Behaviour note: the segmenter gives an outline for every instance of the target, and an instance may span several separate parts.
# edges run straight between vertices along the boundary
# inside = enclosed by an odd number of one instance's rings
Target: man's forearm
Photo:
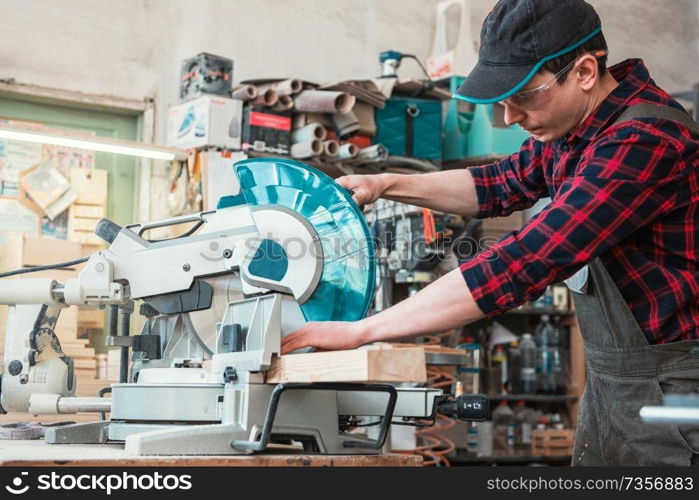
[[[392,340],[400,338],[444,331],[462,326],[485,317],[473,298],[459,269],[458,268],[451,271],[413,296],[379,313],[364,320],[364,343]]]
[[[443,212],[474,217],[478,209],[478,205],[475,187],[472,176],[467,169],[455,170],[414,175],[390,174],[379,174],[384,185],[383,198],[432,209]]]

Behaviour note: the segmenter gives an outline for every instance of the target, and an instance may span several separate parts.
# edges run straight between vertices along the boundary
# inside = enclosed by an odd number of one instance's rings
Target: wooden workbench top
[[[17,440],[15,441],[0,441],[0,466],[43,466],[47,467],[66,466],[147,466],[171,467],[186,466],[252,467],[323,466],[357,466],[361,467],[374,466],[388,467],[411,466],[422,466],[422,456],[401,454],[359,455],[316,455],[297,453],[291,454],[286,450],[254,455],[224,456],[140,456],[128,455],[121,444],[98,445],[50,445],[41,440]]]

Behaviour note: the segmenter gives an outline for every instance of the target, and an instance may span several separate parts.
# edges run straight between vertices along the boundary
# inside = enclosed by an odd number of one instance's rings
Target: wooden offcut
[[[266,377],[266,383],[297,382],[426,382],[425,354],[422,348],[405,348],[403,349],[366,349],[286,355],[274,358]]]

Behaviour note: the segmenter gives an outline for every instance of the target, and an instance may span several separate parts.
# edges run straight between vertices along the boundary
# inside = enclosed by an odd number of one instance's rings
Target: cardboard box
[[[180,88],[180,100],[185,101],[196,98],[205,94],[213,94],[223,96],[229,96],[231,91],[233,76],[233,61],[227,58],[207,53],[201,53],[183,61],[181,69]]]
[[[242,146],[244,151],[251,150],[270,153],[288,155],[290,148],[292,121],[290,112],[277,112],[266,108],[251,106],[246,106],[243,115],[243,131]]]
[[[237,150],[241,148],[241,119],[243,106],[242,101],[233,99],[213,96],[203,96],[191,101],[173,106],[169,109],[167,142],[168,146],[186,149],[210,146],[219,147]]]
[[[240,190],[239,182],[234,172],[233,165],[238,162],[247,159],[247,155],[241,152],[219,151],[208,151],[200,153],[203,161],[201,165],[202,179],[203,210],[215,210],[221,197],[238,194]]]
[[[38,238],[15,234],[0,245],[0,270],[4,271],[17,269],[24,267],[65,262],[80,259],[82,250],[79,243],[67,240],[51,238]],[[31,273],[34,277],[38,273]]]

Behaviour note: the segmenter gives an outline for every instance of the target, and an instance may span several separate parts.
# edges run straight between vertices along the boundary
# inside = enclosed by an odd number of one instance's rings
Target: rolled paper
[[[348,136],[360,130],[360,124],[355,114],[351,111],[344,113],[335,113],[331,115],[332,121],[336,131],[341,138]]]
[[[323,142],[323,156],[330,158],[336,158],[339,153],[339,143],[334,140],[328,140]]]
[[[273,89],[268,89],[262,92],[258,88],[258,94],[256,98],[250,102],[253,104],[261,106],[272,107],[278,102],[279,96]]]
[[[290,153],[293,158],[304,159],[320,155],[323,150],[323,142],[317,139],[312,140],[312,141],[296,143],[292,144]]]
[[[316,122],[306,125],[293,131],[291,137],[292,143],[308,142],[314,140],[323,141],[327,135],[327,131],[322,125]]]
[[[301,80],[295,79],[287,79],[281,81],[275,82],[263,83],[257,85],[258,89],[263,91],[268,89],[272,89],[279,95],[291,95],[296,94],[302,91],[303,87]]]
[[[357,157],[359,152],[359,148],[355,144],[349,143],[345,143],[340,145],[338,155],[340,159],[351,159]]]
[[[242,85],[233,89],[231,96],[232,98],[237,99],[244,101],[248,101],[252,100],[256,98],[258,94],[256,87],[252,85]]]
[[[283,95],[279,95],[278,101],[272,108],[273,110],[278,111],[286,111],[291,110],[294,106],[294,102],[293,98],[289,95]]]
[[[298,94],[295,98],[295,110],[303,112],[338,113],[347,113],[351,111],[356,101],[355,97],[349,93],[330,91],[307,90]]]

